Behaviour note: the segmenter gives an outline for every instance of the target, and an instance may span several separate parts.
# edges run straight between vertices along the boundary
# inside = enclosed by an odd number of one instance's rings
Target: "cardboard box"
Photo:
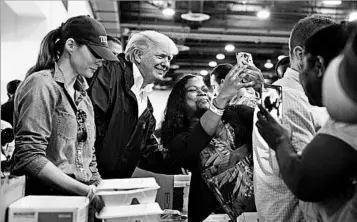
[[[162,209],[172,209],[173,203],[173,197],[174,181],[174,177],[175,176],[171,175],[158,174],[143,170],[137,167],[132,176],[133,178],[150,177],[154,177],[160,188],[157,193],[156,200],[159,204]]]
[[[88,219],[88,209],[89,201],[86,197],[72,196],[26,196],[16,201],[9,206],[9,222],[86,222]]]
[[[9,177],[1,178],[0,197],[0,210],[1,222],[3,222],[8,221],[4,218],[6,218],[6,210],[10,204],[11,204],[15,201],[25,196],[25,176],[20,176],[22,177],[14,177],[10,179]]]
[[[160,207],[158,203],[152,203],[148,204],[133,205],[125,206],[116,206],[104,207],[100,213],[95,216],[100,219],[104,220],[106,222],[156,222],[159,220],[160,216],[163,212]]]
[[[147,204],[155,202],[157,192],[160,187],[156,182],[155,178],[152,177],[148,178],[138,178],[120,179],[116,179],[102,180],[98,186],[96,194],[100,196],[103,200],[106,206],[116,206],[136,204]]]

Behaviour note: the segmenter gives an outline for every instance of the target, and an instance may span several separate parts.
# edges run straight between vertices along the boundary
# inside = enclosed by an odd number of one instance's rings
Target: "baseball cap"
[[[82,15],[72,18],[72,20],[68,25],[68,38],[73,37],[74,39],[84,43],[92,50],[102,58],[106,60],[113,61],[118,61],[117,57],[113,54],[108,45],[107,40],[107,34],[105,29],[103,25],[91,17]]]
[[[350,40],[355,40],[348,42],[342,54],[332,60],[326,70],[324,75],[322,91],[323,99],[323,103],[332,118],[339,121],[350,123],[357,123],[357,77],[356,73],[357,67],[357,59],[356,52],[353,46],[354,42],[357,37],[355,33]]]

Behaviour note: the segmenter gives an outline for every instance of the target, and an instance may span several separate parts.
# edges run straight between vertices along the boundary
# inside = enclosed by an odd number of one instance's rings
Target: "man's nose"
[[[170,66],[170,60],[168,58],[164,58],[166,59],[161,63],[161,66],[168,70]]]

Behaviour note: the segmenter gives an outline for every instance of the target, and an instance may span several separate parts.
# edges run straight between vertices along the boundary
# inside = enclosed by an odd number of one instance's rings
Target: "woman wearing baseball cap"
[[[15,149],[12,160],[11,170],[14,175],[26,175],[26,195],[70,195],[87,196],[91,202],[91,208],[100,211],[104,205],[100,198],[94,195],[96,186],[100,182],[101,178],[98,172],[94,151],[95,129],[93,108],[86,91],[88,87],[85,78],[91,78],[93,74],[102,64],[102,60],[117,60],[109,48],[107,42],[107,35],[103,26],[95,20],[87,16],[77,16],[69,19],[58,28],[49,32],[41,42],[40,50],[36,64],[29,70],[25,79],[19,87],[15,97],[14,125],[15,141]],[[89,220],[95,218],[90,216]]]

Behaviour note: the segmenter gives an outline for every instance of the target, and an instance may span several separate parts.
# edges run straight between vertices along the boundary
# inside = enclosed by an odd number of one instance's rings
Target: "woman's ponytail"
[[[49,32],[43,39],[41,43],[39,52],[37,60],[35,65],[29,69],[26,75],[26,77],[27,77],[33,73],[41,70],[50,69],[54,68],[55,64],[55,63],[59,57],[60,53],[61,54],[64,46],[60,47],[58,43],[61,36],[61,30],[63,25],[60,25],[62,26],[58,28]]]

